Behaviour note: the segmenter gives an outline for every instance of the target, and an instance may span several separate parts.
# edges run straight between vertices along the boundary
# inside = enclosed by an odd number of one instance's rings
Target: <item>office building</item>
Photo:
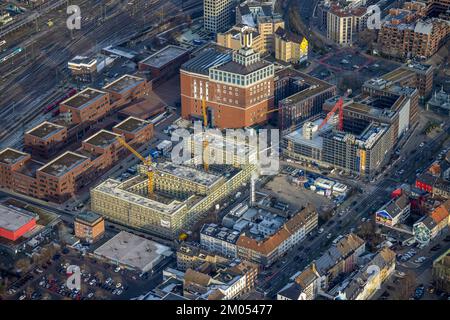
[[[233,10],[237,1],[231,0],[204,0],[203,4],[204,20],[204,28],[207,32],[216,33],[227,30],[231,26],[233,22]]]
[[[182,111],[182,118],[187,119],[203,119],[202,100],[206,101],[206,112],[209,126],[221,128],[242,128],[266,122],[268,118],[267,112],[274,107],[274,65],[261,59],[259,54],[250,48],[251,41],[251,34],[246,33],[245,47],[232,53],[226,52],[220,52],[214,49],[207,49],[183,65],[180,71]]]

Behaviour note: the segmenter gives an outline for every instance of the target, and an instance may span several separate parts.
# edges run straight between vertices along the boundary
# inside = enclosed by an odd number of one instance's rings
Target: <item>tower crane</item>
[[[120,144],[124,146],[126,148],[132,153],[139,159],[141,160],[143,164],[147,167],[148,187],[148,192],[149,196],[153,194],[154,190],[154,172],[152,169],[152,161],[150,155],[147,160],[133,148],[121,137],[116,137]]]
[[[331,111],[327,114],[326,118],[322,121],[318,128],[320,130],[329,120],[335,113],[337,110],[339,113],[338,117],[339,115],[338,129],[339,131],[343,131],[343,122],[344,118],[343,111],[343,106],[344,100],[341,96],[334,106]]]

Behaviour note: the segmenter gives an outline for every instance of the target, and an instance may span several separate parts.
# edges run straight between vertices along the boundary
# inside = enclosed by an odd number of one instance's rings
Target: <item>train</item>
[[[22,52],[24,48],[18,47],[11,52],[1,56],[0,59],[0,63],[2,63],[13,57],[18,54]]]
[[[60,103],[69,98],[77,93],[77,90],[73,88],[72,88],[63,96],[49,105],[44,108],[43,112],[46,113],[47,113],[53,110],[58,107]],[[60,109],[53,111],[53,115],[57,115],[59,110]]]

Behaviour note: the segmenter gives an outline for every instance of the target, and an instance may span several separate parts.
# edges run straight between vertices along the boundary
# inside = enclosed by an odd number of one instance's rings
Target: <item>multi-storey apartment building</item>
[[[112,111],[136,99],[142,98],[147,95],[151,89],[150,83],[145,79],[130,75],[125,75],[105,86],[100,90],[91,88],[87,88],[62,102],[60,106],[60,113],[65,116],[69,123],[76,124],[94,122],[104,117]]]
[[[275,52],[275,32],[279,29],[285,29],[285,24],[281,16],[273,11],[273,3],[269,2],[244,1],[236,7],[236,25],[227,31],[222,33],[217,33],[217,43],[222,46],[235,50],[241,49],[243,47],[242,38],[243,31],[248,31],[252,33],[252,39],[251,48],[260,53],[271,52]]]
[[[450,292],[450,249],[433,261],[432,272],[433,280],[435,281],[437,289],[441,290],[445,292]]]
[[[359,270],[343,290],[341,296],[343,296],[349,300],[369,300],[386,280],[392,275],[395,270],[396,262],[396,253],[388,248],[383,248],[374,256],[366,266]],[[375,267],[378,271],[371,277],[371,270]]]
[[[450,31],[450,21],[444,19],[434,18],[429,18],[427,12],[435,10],[428,6],[424,2],[407,2],[403,9],[391,9],[383,21],[378,37],[379,48],[384,54],[395,57],[402,58],[420,57],[429,58],[441,47],[448,38]]]
[[[105,227],[104,218],[101,216],[92,212],[83,212],[79,214],[74,218],[74,232],[76,237],[87,243],[92,243],[98,240],[104,235],[105,231]]]
[[[202,228],[200,234],[200,243],[203,248],[209,252],[216,253],[222,256],[236,258],[237,256],[237,248],[236,244],[240,235],[238,231],[229,229],[225,227],[214,224],[205,224]]]
[[[327,38],[340,45],[347,46],[351,45],[355,40],[355,35],[367,28],[367,21],[369,14],[365,7],[358,7],[354,8],[350,7],[342,8],[337,5],[333,5],[327,12]]]
[[[255,239],[250,235],[242,234],[239,238],[236,244],[238,257],[265,266],[269,266],[281,256],[285,254],[293,247],[302,241],[306,236],[310,232],[316,228],[318,224],[318,214],[313,205],[309,204],[308,205],[284,223],[282,227],[273,234],[263,239]]]
[[[228,177],[221,175],[169,162],[159,163],[153,168],[154,174],[154,184],[155,190],[152,195],[148,195],[148,179],[146,173],[146,168],[142,167],[138,170],[141,174],[122,182],[110,178],[91,190],[91,207],[93,211],[101,214],[107,219],[169,239],[176,239],[182,232],[186,232],[214,206],[250,180],[251,176],[256,168],[252,164],[239,169],[233,170],[233,174]]]
[[[298,37],[282,28],[278,28],[274,35],[275,41],[275,58],[282,61],[292,63],[299,63],[307,60],[308,54],[308,40],[304,37]]]
[[[62,146],[66,143],[67,137],[67,128],[63,126],[46,121],[36,127],[28,131],[24,135],[24,150],[31,153],[34,156],[38,156],[44,158],[48,158],[56,153],[61,150]]]

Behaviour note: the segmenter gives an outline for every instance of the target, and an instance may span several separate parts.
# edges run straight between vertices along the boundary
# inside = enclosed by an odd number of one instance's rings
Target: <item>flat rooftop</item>
[[[247,66],[241,64],[234,61],[229,61],[221,65],[214,67],[216,69],[221,71],[233,73],[243,75],[247,75],[266,67],[270,65],[270,63],[265,61],[266,60],[262,60],[255,62]]]
[[[41,139],[47,139],[51,136],[65,129],[65,127],[63,126],[51,123],[51,122],[46,121],[25,133],[37,137]]]
[[[379,124],[372,121],[364,130],[361,134],[355,137],[354,143],[359,145],[359,146],[370,150],[373,146],[387,130],[389,126],[386,124]],[[332,135],[332,138],[339,141],[343,141],[349,137],[347,132],[334,131],[326,133]]]
[[[80,56],[78,55],[73,58],[68,62],[68,66],[74,66],[78,67],[80,66],[91,67],[97,62],[96,58],[88,57],[84,56]]]
[[[93,252],[94,254],[123,265],[143,271],[151,270],[154,267],[163,259],[172,253],[169,247],[165,246],[153,241],[135,235],[124,231],[122,231]]]
[[[150,66],[154,68],[161,68],[169,64],[173,61],[189,52],[188,50],[178,46],[169,45],[153,54],[148,57],[139,63],[144,64]]]
[[[102,218],[102,216],[98,214],[91,211],[86,211],[78,214],[75,218],[75,220],[77,220],[91,224]]]
[[[100,147],[105,147],[110,145],[115,142],[117,137],[120,137],[120,135],[106,130],[101,130],[89,138],[83,141],[87,143]]]
[[[146,80],[145,79],[138,77],[126,74],[127,75],[124,75],[118,79],[103,87],[104,90],[107,90],[115,92],[120,93],[127,91],[135,87],[139,84],[144,82]]]
[[[201,230],[201,234],[202,234],[218,239],[225,241],[229,243],[236,244],[237,241],[240,235],[239,231],[234,230],[221,226],[215,225],[217,224],[204,224]]]
[[[17,171],[27,176],[32,177],[36,177],[36,172],[45,164],[32,159],[29,160]]]
[[[2,205],[0,205],[0,228],[9,231],[16,231],[29,222],[34,219],[34,217],[25,213],[20,212],[16,209]]]
[[[196,169],[191,167],[185,166],[180,165],[169,162],[162,163],[157,163],[157,170],[177,177],[181,179],[190,180],[198,184],[203,185],[207,187],[210,187],[222,179],[222,177],[217,175]]]
[[[303,89],[282,100],[289,100],[295,102],[301,101],[307,99],[316,95],[322,92],[330,89],[334,87],[332,84],[291,68],[285,68],[275,72],[275,79],[285,78],[289,78],[294,79],[301,84]]]
[[[130,184],[130,180],[135,179],[133,178],[122,183],[122,182],[113,179],[109,179],[105,181],[93,189],[94,191],[101,192],[132,204],[139,205],[145,207],[150,208],[163,214],[170,215],[174,213],[185,205],[184,203],[180,201],[175,199],[171,199],[170,203],[164,203],[126,190],[127,185]]]
[[[217,50],[213,48],[208,48],[203,51],[196,56],[185,63],[181,67],[181,69],[186,71],[205,75],[209,75],[209,68],[223,64],[232,60],[232,55],[228,52],[222,52]]]
[[[331,124],[326,123],[323,128],[318,131],[314,132],[312,140],[307,138],[303,136],[303,128],[302,127],[309,122],[305,122],[305,124],[297,130],[293,131],[285,136],[284,138],[298,144],[309,146],[316,149],[322,149],[323,145],[323,139],[320,135],[320,133],[331,130]],[[320,118],[312,122],[313,126],[319,126],[324,119]]]
[[[42,172],[54,176],[58,177],[62,176],[87,160],[88,158],[80,155],[73,152],[68,151],[66,152],[38,170]]]
[[[400,81],[406,77],[408,77],[412,75],[413,73],[413,71],[411,70],[400,67],[400,68],[394,70],[382,76],[381,78],[387,81],[395,82]]]
[[[28,154],[11,148],[7,148],[1,151],[0,152],[0,162],[8,165],[13,164],[23,159],[23,158],[28,156]]]
[[[107,93],[96,89],[91,88],[87,88],[82,91],[78,93],[64,101],[61,103],[63,104],[76,109],[82,109],[90,104],[96,100],[106,95],[107,95]]]
[[[113,127],[121,130],[132,133],[136,132],[149,125],[149,122],[135,117],[130,117]]]

